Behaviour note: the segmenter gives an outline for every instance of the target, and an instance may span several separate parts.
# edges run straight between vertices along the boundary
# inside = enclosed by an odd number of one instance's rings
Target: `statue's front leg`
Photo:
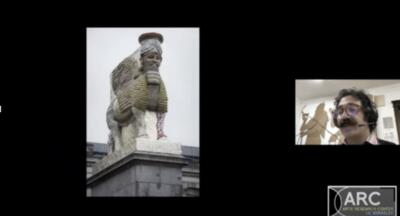
[[[121,134],[119,126],[115,128],[114,127],[114,132],[111,133],[115,135],[113,136],[114,144],[114,150],[112,151],[116,151],[120,149],[121,149],[122,143],[121,138]]]
[[[135,128],[137,136],[137,138],[149,138],[149,135],[147,134],[145,118],[145,111],[143,111],[134,107],[132,107],[131,110],[133,114],[133,124]]]

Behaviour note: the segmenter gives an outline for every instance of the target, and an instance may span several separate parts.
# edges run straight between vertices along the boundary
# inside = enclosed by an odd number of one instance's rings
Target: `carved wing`
[[[137,65],[134,60],[129,58],[124,59],[112,72],[112,87],[115,93],[117,93],[119,89],[120,89],[129,81],[133,79],[135,65],[137,68]]]
[[[112,77],[111,75],[112,83],[111,81],[113,91],[117,97],[120,107],[121,111],[125,111],[127,109],[132,106],[132,99],[128,90],[129,83],[132,83],[135,78],[139,76],[140,72],[139,68],[140,66],[139,60],[135,58],[135,53],[130,56],[124,59],[112,72]]]

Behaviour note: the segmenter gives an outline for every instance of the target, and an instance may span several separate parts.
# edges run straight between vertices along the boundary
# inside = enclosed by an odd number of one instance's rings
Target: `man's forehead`
[[[340,106],[345,105],[350,103],[353,104],[361,105],[361,101],[358,99],[354,97],[349,95],[350,96],[346,96],[341,99],[338,106]]]

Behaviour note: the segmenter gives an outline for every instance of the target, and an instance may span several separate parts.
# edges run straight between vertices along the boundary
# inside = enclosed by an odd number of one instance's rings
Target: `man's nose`
[[[351,117],[347,114],[348,113],[344,111],[342,114],[339,114],[338,119],[339,120],[348,119]]]

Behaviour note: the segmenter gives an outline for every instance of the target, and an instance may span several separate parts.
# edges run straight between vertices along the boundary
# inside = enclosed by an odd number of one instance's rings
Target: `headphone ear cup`
[[[371,102],[370,106],[366,108],[366,112],[370,115],[368,115],[368,120],[367,118],[368,123],[376,123],[378,119],[378,112],[376,108],[375,104],[374,104]]]
[[[373,120],[371,121],[375,123],[378,119],[378,112],[376,108],[374,107],[372,110],[372,111],[374,115],[372,116],[375,118],[371,119]]]

